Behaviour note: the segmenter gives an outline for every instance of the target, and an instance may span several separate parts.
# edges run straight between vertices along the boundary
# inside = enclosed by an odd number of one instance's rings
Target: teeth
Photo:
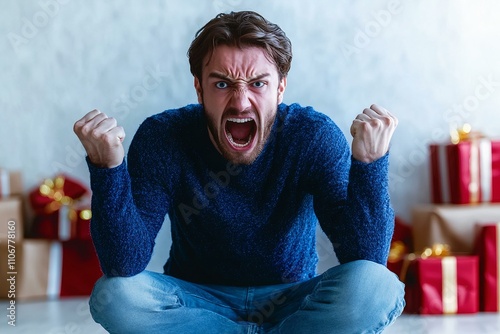
[[[250,135],[248,141],[246,143],[242,144],[236,143],[233,138],[231,134],[232,133],[227,132],[226,134],[228,139],[231,143],[233,145],[237,147],[243,147],[248,146],[252,139],[252,135]]]
[[[244,123],[249,122],[254,120],[251,118],[228,118],[227,122],[228,121],[234,122],[237,123]]]

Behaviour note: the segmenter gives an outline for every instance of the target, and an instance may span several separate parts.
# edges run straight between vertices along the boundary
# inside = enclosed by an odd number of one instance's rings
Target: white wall
[[[398,215],[407,219],[412,205],[429,201],[427,146],[428,142],[446,140],[450,122],[471,122],[475,128],[493,136],[499,135],[500,77],[500,25],[498,18],[500,3],[494,0],[472,1],[322,0],[309,2],[293,0],[257,1],[227,0],[201,1],[188,0],[156,1],[41,0],[37,1],[1,1],[0,22],[0,167],[22,170],[27,192],[42,179],[62,171],[88,183],[88,174],[81,146],[72,131],[73,122],[95,107],[117,118],[128,134],[125,143],[127,147],[140,122],[149,115],[196,101],[186,55],[186,51],[197,29],[219,12],[244,9],[253,9],[281,26],[292,40],[295,55],[284,101],[311,105],[331,116],[348,135],[351,119],[372,103],[382,104],[399,117],[400,124],[394,136],[391,155],[391,187],[392,201]],[[166,228],[160,236],[162,253],[168,246],[170,238]],[[162,267],[166,254],[153,259],[152,268]],[[323,257],[320,264],[329,263],[332,253],[327,251]]]

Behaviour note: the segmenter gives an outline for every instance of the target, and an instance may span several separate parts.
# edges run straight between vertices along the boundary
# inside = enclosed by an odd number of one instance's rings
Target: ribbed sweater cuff
[[[123,188],[128,182],[129,177],[127,169],[127,165],[125,159],[123,161],[120,165],[112,168],[105,168],[99,167],[92,163],[87,155],[86,159],[90,174],[90,184],[94,196],[98,196],[102,198],[112,198],[116,196],[117,190]]]

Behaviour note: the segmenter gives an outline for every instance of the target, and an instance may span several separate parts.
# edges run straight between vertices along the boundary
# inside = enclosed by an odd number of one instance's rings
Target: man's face
[[[255,160],[262,150],[270,134],[277,111],[277,107],[282,101],[286,85],[286,77],[280,80],[276,66],[266,57],[266,53],[262,48],[252,47],[239,48],[222,45],[216,47],[211,57],[205,57],[202,73],[202,83],[195,77],[195,85],[199,103],[203,104],[208,121],[208,128],[210,139],[219,152],[228,160],[237,164],[250,164]]]

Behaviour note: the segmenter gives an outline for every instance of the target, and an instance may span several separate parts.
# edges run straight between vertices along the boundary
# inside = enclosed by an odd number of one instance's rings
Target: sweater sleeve
[[[165,188],[165,183],[160,176],[162,167],[157,160],[158,153],[157,148],[161,146],[157,141],[161,139],[156,136],[154,122],[146,120],[139,128],[132,141],[126,161],[113,169],[95,167],[87,158],[91,179],[93,216],[91,222],[91,233],[102,270],[106,276],[132,276],[144,270],[149,262],[153,251],[155,238],[164,220],[168,209],[169,197]]]
[[[326,128],[319,132],[315,141],[317,144],[313,150],[314,162],[312,167],[313,183],[314,208],[322,228],[332,243],[339,262],[344,263],[361,259],[374,261],[385,265],[387,260],[391,239],[393,232],[394,213],[390,203],[388,180],[388,165],[389,157],[388,153],[374,162],[366,163],[355,160],[351,155],[349,147],[344,135],[332,121]]]

